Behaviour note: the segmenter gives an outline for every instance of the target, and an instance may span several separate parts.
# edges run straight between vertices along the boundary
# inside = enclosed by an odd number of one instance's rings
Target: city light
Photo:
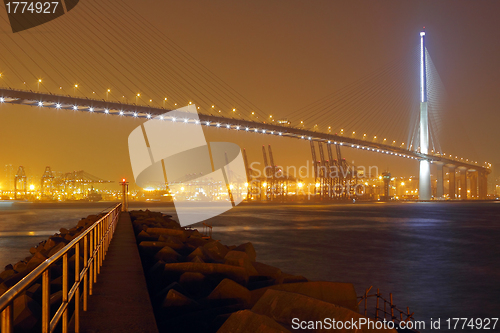
[[[73,110],[78,110],[78,106],[74,105],[73,108]]]
[[[109,114],[109,110],[107,109],[106,109],[103,111],[107,114]]]
[[[304,187],[303,186],[303,184],[304,183],[301,182],[297,183],[297,186],[300,188]]]
[[[41,107],[43,106],[43,102],[39,101],[41,102],[38,102],[38,106]]]
[[[133,115],[135,117],[139,116],[138,115],[138,114],[134,112]]]
[[[90,112],[94,112],[94,108],[92,107],[90,107],[89,110]]]
[[[58,109],[62,108],[61,107],[61,104],[57,103],[55,107]]]
[[[0,97],[0,103],[4,103],[4,101],[5,101],[3,97]]]

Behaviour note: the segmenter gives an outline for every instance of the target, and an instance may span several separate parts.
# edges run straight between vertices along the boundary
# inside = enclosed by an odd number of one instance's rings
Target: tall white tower
[[[420,115],[420,152],[424,154],[428,154],[429,148],[429,132],[427,98],[427,71],[426,60],[425,37],[425,31],[420,32],[421,42],[421,55],[420,59],[421,63],[420,70],[420,87],[421,92]],[[430,162],[425,159],[420,159],[419,184],[419,200],[431,200],[431,187],[430,166]]]

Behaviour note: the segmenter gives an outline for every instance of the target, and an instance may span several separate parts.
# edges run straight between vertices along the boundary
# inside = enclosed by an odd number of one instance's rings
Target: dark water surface
[[[500,317],[500,202],[482,203],[445,202],[441,203],[421,203],[305,204],[240,206],[210,221],[214,226],[214,237],[229,245],[252,241],[257,251],[257,260],[280,268],[287,273],[303,275],[312,280],[326,280],[353,283],[359,296],[368,287],[380,288],[383,294],[393,293],[395,305],[405,310],[408,305],[417,319],[429,322],[430,318],[441,318],[442,322],[448,318],[459,317],[473,318]],[[16,204],[12,206],[0,202],[0,266],[12,263],[29,255],[28,249],[63,227],[73,227],[81,217],[96,213],[108,207],[111,203],[83,204]],[[173,206],[133,204],[132,208],[144,208],[174,214]]]

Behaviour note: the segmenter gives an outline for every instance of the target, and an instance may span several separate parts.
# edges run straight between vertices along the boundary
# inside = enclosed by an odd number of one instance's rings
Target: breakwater
[[[297,317],[307,321],[320,321],[326,318],[336,318],[344,320],[357,320],[363,316],[359,314],[356,295],[353,285],[349,283],[323,282],[313,282],[302,276],[288,274],[275,267],[267,265],[258,261],[256,251],[251,243],[227,246],[216,240],[205,237],[196,230],[182,228],[167,215],[148,211],[132,211],[130,213],[157,323],[160,332],[292,332],[293,319]]]

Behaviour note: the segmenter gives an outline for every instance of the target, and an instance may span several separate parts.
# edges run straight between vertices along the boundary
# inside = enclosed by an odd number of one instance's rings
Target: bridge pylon
[[[421,42],[421,49],[420,84],[421,93],[420,112],[420,152],[427,155],[429,151],[429,122],[427,103],[427,78],[426,80],[427,72],[426,60],[425,41],[425,31],[420,32]],[[430,161],[426,159],[420,159],[419,184],[419,200],[431,200],[431,184]]]

